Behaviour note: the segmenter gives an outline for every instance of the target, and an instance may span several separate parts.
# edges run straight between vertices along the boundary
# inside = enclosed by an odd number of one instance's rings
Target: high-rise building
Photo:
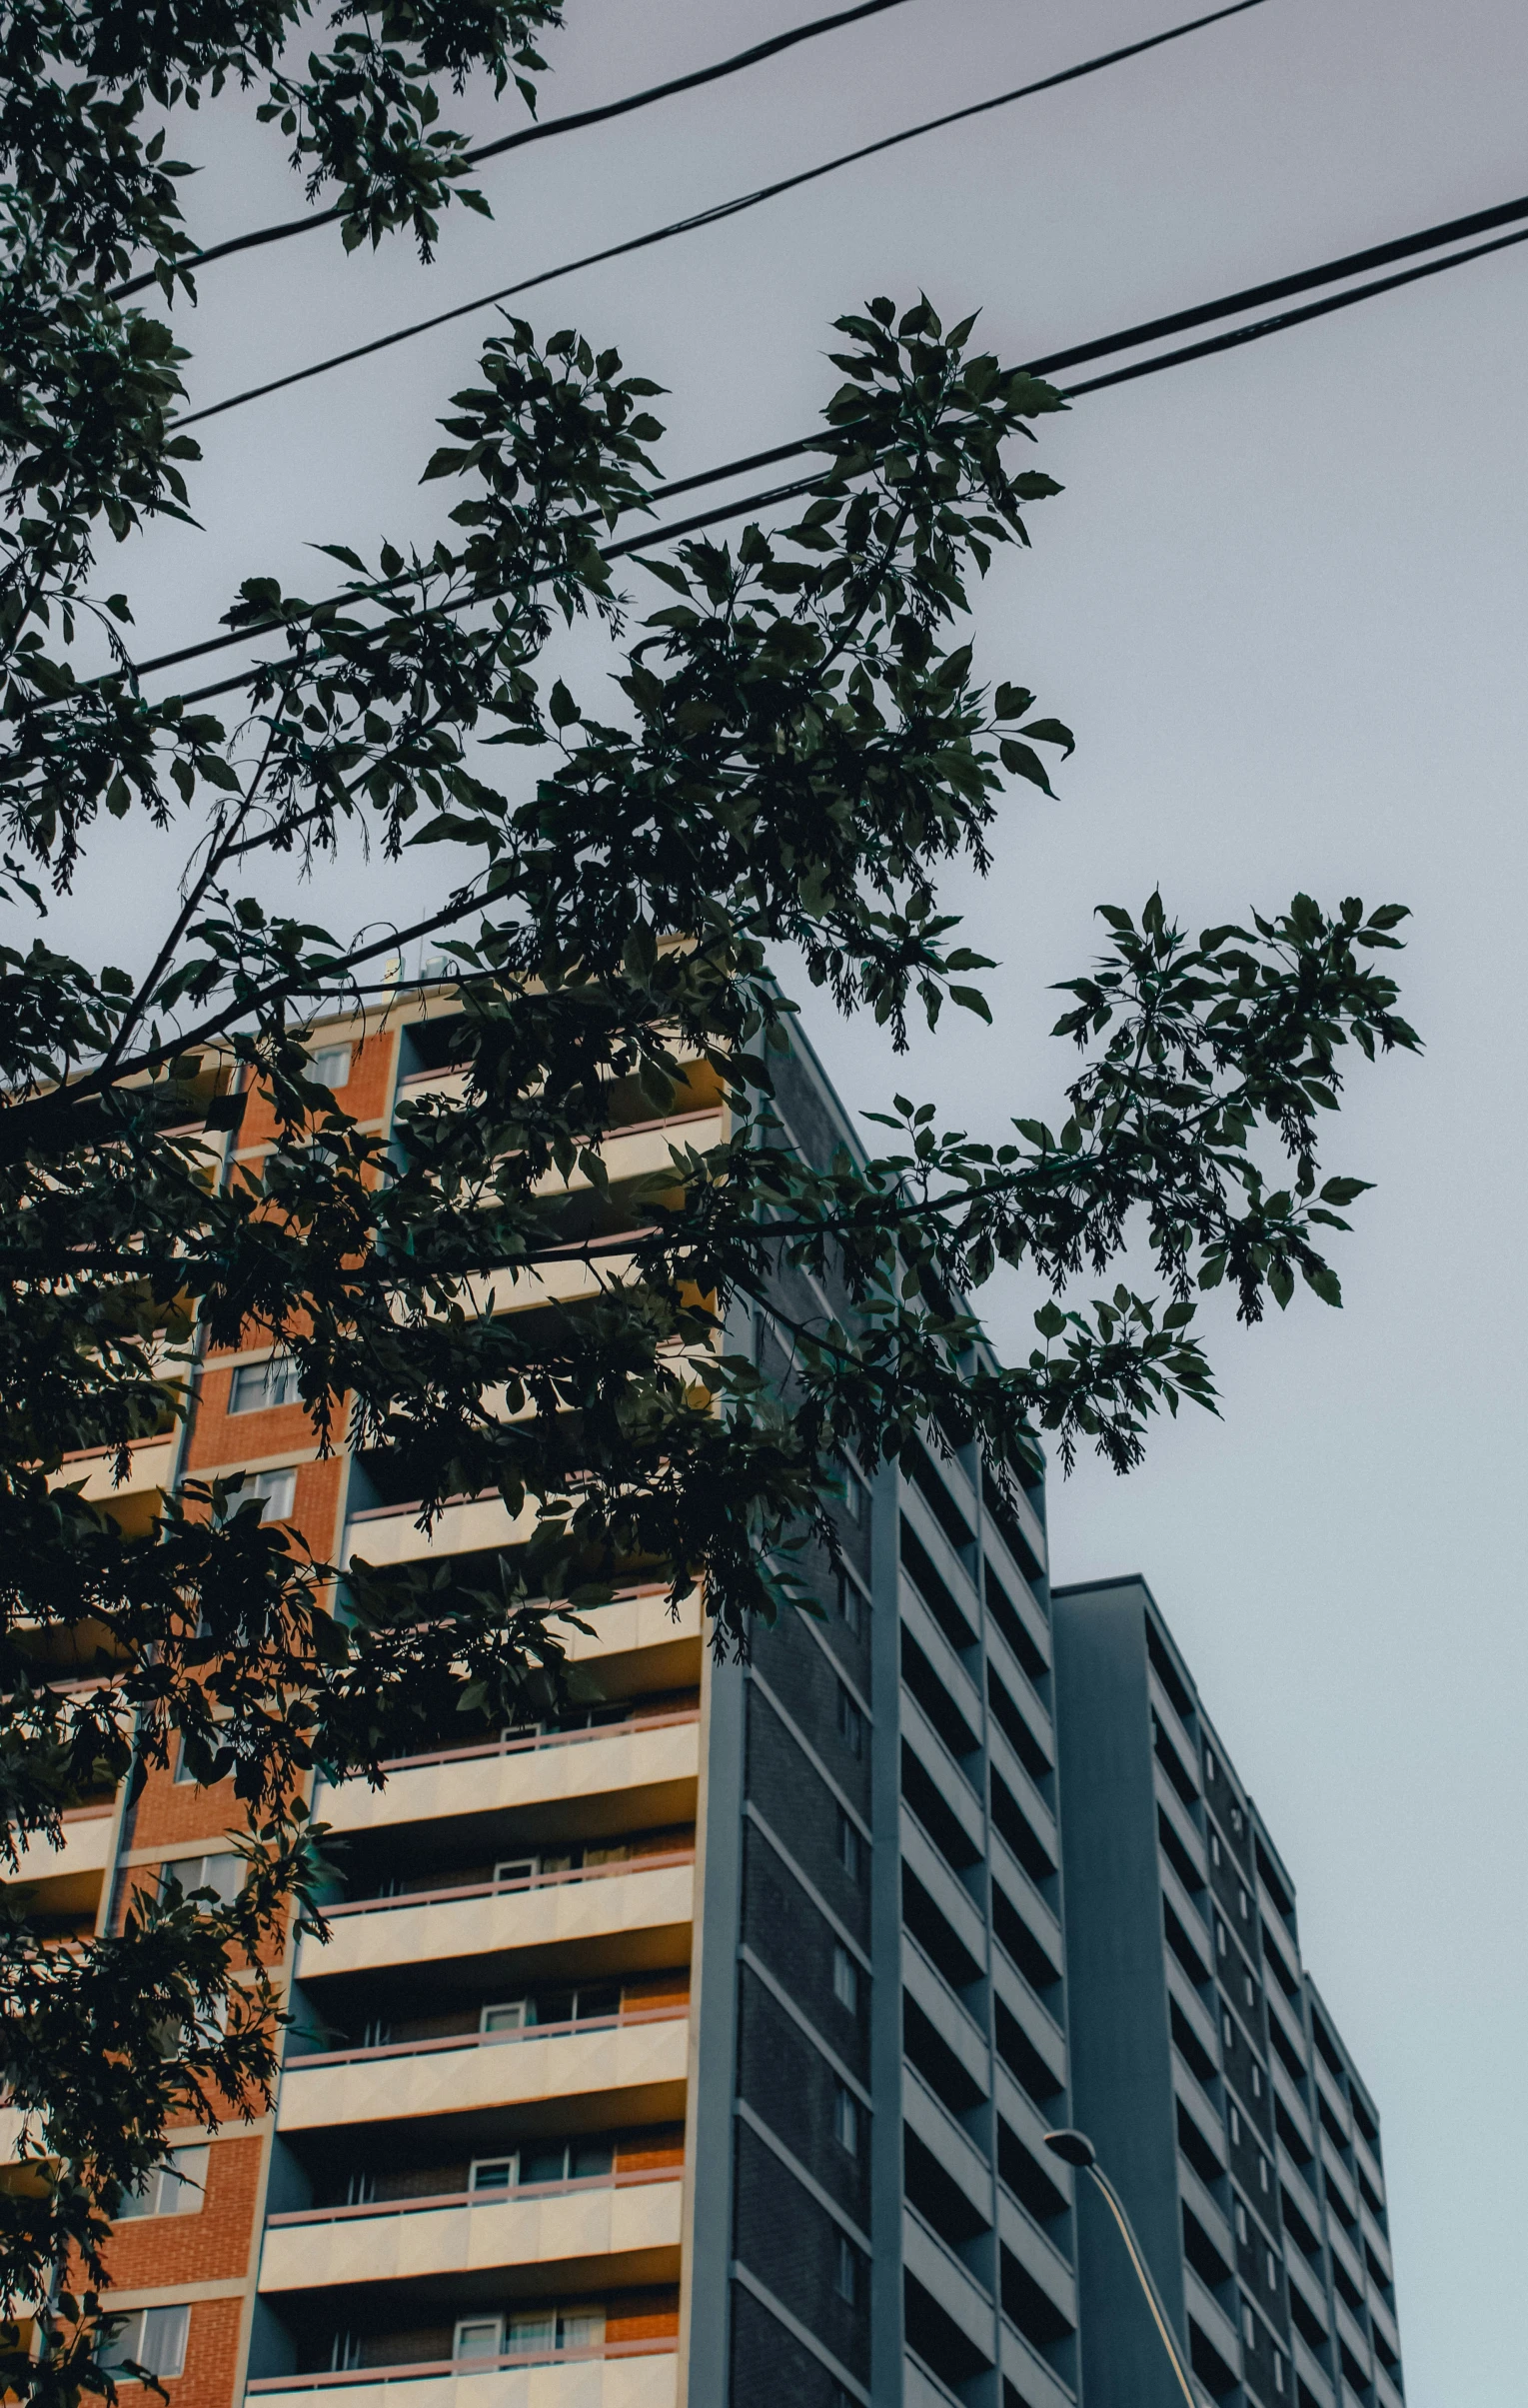
[[[1167,2310],[1201,2384],[1230,2408],[1402,2408],[1403,2391],[1377,2109],[1300,1957],[1293,1880],[1219,1738],[1145,1582],[1135,1577],[1053,1592],[1074,2113],[1124,2202]],[[1078,2201],[1083,2391],[1088,2408],[1181,2408],[1182,2396],[1107,2208],[1089,2185]]]
[[[158,2371],[174,2408],[228,2408],[246,2393],[267,2408],[1067,2408],[1078,2392],[1072,2177],[1043,2150],[1044,2130],[1071,2117],[1043,1488],[1031,1470],[1016,1488],[934,1438],[902,1467],[844,1464],[840,1569],[822,1552],[804,1564],[821,1610],[761,1632],[747,1665],[708,1650],[703,1600],[636,1586],[569,1633],[576,1699],[540,1726],[465,1733],[392,1768],[385,1787],[320,1785],[315,1811],[345,1845],[327,1945],[306,1939],[281,1969],[293,2018],[272,2114],[207,2135],[188,2124],[174,2163],[112,2238],[110,2265],[131,2354]],[[163,1486],[237,1470],[327,1558],[474,1564],[526,1536],[497,1496],[451,1502],[427,1535],[389,1460],[340,1447],[324,1460],[280,1359],[259,1343],[202,1355],[185,1429],[136,1447],[125,1484],[104,1458],[66,1467],[127,1524],[147,1527]],[[64,1850],[30,1852],[27,1895],[65,1931],[103,1930],[171,1866],[187,1888],[237,1878],[232,1790],[182,1782],[173,1768],[69,1818]],[[362,1127],[387,1133],[400,1102],[455,1078],[463,1025],[445,991],[316,1033],[320,1073]],[[720,1135],[722,1106],[702,1067],[669,1121],[623,1127],[604,1147],[613,1189]],[[778,1109],[795,1144],[817,1161],[855,1136],[803,1046],[778,1071]],[[790,1323],[843,1303],[787,1272],[772,1310],[733,1334],[787,1385]],[[255,1170],[276,1133],[258,1096],[229,1147]],[[593,1286],[572,1254],[555,1281],[564,1302]],[[544,1304],[551,1273],[512,1300]]]

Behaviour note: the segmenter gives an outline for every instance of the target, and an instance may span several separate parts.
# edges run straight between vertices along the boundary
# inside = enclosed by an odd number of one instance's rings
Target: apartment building
[[[328,1944],[304,1941],[281,1968],[293,2019],[271,2114],[196,2131],[111,2242],[111,2271],[132,2354],[156,2369],[174,2408],[513,2408],[847,2407],[1063,2408],[1080,2393],[1073,2177],[1043,2151],[1044,2130],[1075,2119],[1067,2047],[1067,1981],[1043,1485],[1029,1472],[1016,1492],[932,1437],[906,1468],[846,1464],[839,1569],[823,1553],[807,1565],[820,1609],[760,1633],[750,1663],[719,1662],[707,1647],[703,1598],[634,1587],[569,1631],[575,1702],[543,1725],[466,1732],[392,1769],[385,1787],[320,1784],[315,1809],[345,1843]],[[496,1497],[452,1503],[427,1537],[382,1459],[319,1454],[279,1359],[254,1346],[205,1356],[185,1430],[138,1446],[124,1487],[88,1459],[66,1469],[126,1521],[146,1523],[174,1479],[243,1470],[322,1555],[478,1562],[526,1535]],[[72,1815],[62,1851],[33,1851],[25,1893],[64,1930],[100,1930],[169,1865],[188,1887],[235,1877],[233,1797],[170,1772]],[[462,1026],[446,991],[317,1035],[322,1074],[360,1124],[386,1133],[400,1101],[456,1079]],[[614,1134],[604,1151],[615,1188],[720,1135],[721,1103],[699,1072],[683,1112]],[[854,1133],[803,1046],[779,1073],[779,1110],[796,1145],[818,1160]],[[787,1316],[839,1302],[793,1276],[733,1338],[788,1384]],[[231,1146],[256,1167],[275,1135],[257,1099]],[[1356,2129],[1346,2072],[1327,2081],[1343,2132]],[[556,1293],[575,1298],[592,1276],[570,1258]]]
[[[1229,2408],[1401,2408],[1404,2399],[1377,2109],[1300,1957],[1294,1884],[1206,1711],[1145,1581],[1133,1577],[1053,1592],[1075,2118],[1125,2202],[1169,2314],[1201,2385]],[[1082,2376],[1087,2408],[1181,2408],[1181,2394],[1107,2210],[1091,2190],[1079,2200]]]

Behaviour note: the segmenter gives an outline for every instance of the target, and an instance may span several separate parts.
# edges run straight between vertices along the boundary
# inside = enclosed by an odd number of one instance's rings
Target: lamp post
[[[1061,2161],[1089,2174],[1103,2197],[1116,2224],[1188,2408],[1204,2408],[1204,2398],[1182,2356],[1167,2313],[1122,2200],[1098,2164],[1094,2147],[1086,2135],[1071,2128],[1044,2134],[1044,2145]]]

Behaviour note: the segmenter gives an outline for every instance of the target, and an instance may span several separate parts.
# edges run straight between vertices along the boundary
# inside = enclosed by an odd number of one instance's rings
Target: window
[[[1277,2262],[1272,2249],[1266,2251],[1266,2278],[1267,2286],[1270,2292],[1276,2292],[1278,2287],[1278,2279]]]
[[[845,1509],[849,1520],[857,1527],[862,1526],[865,1519],[866,1493],[863,1485],[852,1470],[845,1463],[843,1467]]]
[[[454,2355],[457,2359],[496,2358],[503,2353],[503,2320],[497,2316],[459,2320],[455,2328]]]
[[[318,1049],[311,1055],[309,1063],[309,1077],[319,1085],[333,1091],[340,1089],[347,1085],[351,1076],[352,1050],[350,1044],[337,1044]]]
[[[863,1842],[859,1830],[842,1808],[838,1808],[838,1850],[839,1860],[847,1876],[856,1883],[860,1881],[862,1873]]]
[[[360,2206],[374,2203],[377,2197],[375,2172],[369,2169],[355,2169],[348,2175],[346,2185],[345,2204],[349,2206]]]
[[[365,2049],[380,2049],[390,2045],[393,2037],[391,2020],[386,2017],[371,2017],[364,2022],[361,2046]]]
[[[102,2363],[120,2371],[130,2360],[160,2380],[174,2379],[184,2371],[189,2328],[189,2306],[181,2304],[141,2309],[128,2317],[103,2353]]]
[[[1233,2023],[1228,2011],[1222,2011],[1222,2023],[1223,2041],[1225,2049],[1228,2053],[1234,2050],[1235,2037]]]
[[[1282,2353],[1275,2349],[1273,2353],[1273,2376],[1275,2393],[1282,2396],[1285,2391],[1285,2368]]]
[[[160,1894],[162,1900],[174,1883],[184,1898],[199,1890],[211,1891],[216,1903],[231,1905],[244,1887],[245,1859],[230,1850],[200,1856],[178,1859],[164,1865],[161,1870]]]
[[[246,1476],[238,1498],[240,1502],[252,1498],[258,1500],[261,1506],[260,1519],[274,1523],[290,1519],[295,1505],[296,1467],[288,1467]]]
[[[859,2002],[859,1968],[843,1945],[835,1943],[833,1951],[832,1987],[835,1998],[853,2015],[857,2015]]]
[[[1240,1917],[1244,1922],[1248,1920],[1250,1910],[1248,1893],[1243,1885],[1238,1885],[1238,1909]]]
[[[1235,2204],[1235,2227],[1238,2240],[1244,2244],[1248,2241],[1248,2219],[1244,2203],[1238,2199]]]
[[[1209,1835],[1210,1855],[1212,1866],[1218,1868],[1222,1861],[1222,1851],[1218,1835],[1212,1828]]]
[[[1229,2109],[1229,2127],[1232,2146],[1239,2146],[1242,2138],[1241,2124],[1237,2108],[1233,2104]]]
[[[1254,2100],[1261,2099],[1263,2092],[1263,2079],[1260,2067],[1254,2062],[1251,2075],[1252,2089]]]
[[[454,2354],[457,2360],[549,2355],[560,2352],[602,2349],[605,2335],[605,2310],[598,2306],[576,2306],[558,2310],[550,2308],[518,2312],[508,2317],[480,2316],[458,2320],[455,2330]]]
[[[851,1753],[857,1758],[862,1752],[863,1720],[858,1707],[846,1688],[840,1682],[837,1692],[837,1726],[840,1736]]]
[[[229,1411],[234,1414],[286,1405],[300,1400],[297,1364],[289,1356],[273,1357],[261,1363],[240,1365],[234,1372],[230,1395]]]
[[[359,2336],[350,2328],[338,2328],[333,2337],[330,2356],[330,2367],[332,2371],[349,2371],[357,2369],[360,2364],[360,2349]]]
[[[1257,1997],[1256,1986],[1252,1976],[1244,1971],[1242,1976],[1245,2001],[1249,2008],[1255,2008]]]
[[[848,2155],[857,2157],[859,2116],[857,2101],[844,2085],[838,2083],[835,2087],[833,2123],[834,2137]]]
[[[484,2033],[518,2031],[535,2022],[534,2004],[526,1998],[484,2006],[481,2013],[480,2028]]]
[[[847,2236],[840,2233],[837,2238],[836,2273],[835,2286],[838,2296],[852,2307],[858,2302],[860,2284],[859,2267],[859,2253]]]
[[[1226,1927],[1217,1915],[1215,1922],[1217,1952],[1222,1959],[1227,1955],[1228,1949]]]
[[[857,1637],[861,1634],[865,1604],[858,1587],[845,1571],[840,1571],[837,1576],[837,1607],[839,1615],[850,1634]]]
[[[1207,1781],[1214,1783],[1218,1778],[1218,1766],[1213,1750],[1206,1746],[1205,1753],[1205,1771]]]
[[[141,2218],[200,2213],[203,2205],[209,2152],[207,2145],[178,2150],[167,2163],[151,2171],[141,2191],[125,2193],[116,2221]]]
[[[1233,1804],[1230,1811],[1231,1825],[1233,1834],[1238,1837],[1242,1835],[1244,1827],[1244,1818],[1240,1807]]]
[[[1247,2350],[1255,2353],[1257,2342],[1257,2333],[1255,2321],[1250,2307],[1243,2303],[1242,2308],[1242,2323],[1244,2343]]]
[[[1259,2157],[1259,2173],[1260,2187],[1264,2194],[1268,2194],[1270,2190],[1270,2179],[1268,2165],[1266,2159]]]

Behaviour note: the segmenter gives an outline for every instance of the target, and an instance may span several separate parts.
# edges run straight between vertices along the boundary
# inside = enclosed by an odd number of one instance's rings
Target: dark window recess
[[[961,1654],[977,1644],[977,1634],[946,1583],[942,1579],[906,1517],[900,1518],[900,1543],[901,1563],[912,1585],[956,1652]]]
[[[994,1767],[990,1772],[990,1804],[993,1824],[1031,1880],[1040,1888],[1055,1879],[1056,1865],[999,1772]]]
[[[1198,2325],[1190,2315],[1188,2321],[1191,2368],[1214,2397],[1221,2397],[1237,2387],[1239,2376],[1228,2366]]]
[[[1360,2161],[1357,2165],[1357,2175],[1359,2191],[1371,2214],[1378,2220],[1382,2221],[1384,2212],[1382,2203],[1369,2181]]]
[[[1278,1869],[1260,1838],[1254,1841],[1256,1868],[1278,1912],[1287,1924],[1294,1915],[1294,1901]]]
[[[1044,1581],[1043,1568],[1025,1535],[1017,1514],[990,1471],[983,1466],[981,1487],[983,1503],[1020,1571],[1032,1585]]]
[[[1148,1657],[1173,1707],[1185,1724],[1191,1722],[1194,1714],[1193,1699],[1148,1611],[1145,1617],[1145,1634]]]
[[[988,2369],[989,2360],[912,2274],[904,2272],[904,2328],[907,2345],[939,2381],[956,2392],[963,2383]]]
[[[1151,1715],[1154,1751],[1182,1802],[1191,1809],[1199,1803],[1199,1794],[1196,1782],[1168,1737],[1159,1717],[1152,1708]]]
[[[909,2125],[903,2128],[904,2189],[907,2200],[948,2246],[958,2252],[961,2247],[989,2228],[989,2218],[983,2214]]]
[[[1283,1994],[1292,2001],[1298,1996],[1298,1981],[1285,1962],[1276,1944],[1271,1940],[1266,1923],[1262,1929],[1262,1955]]]
[[[986,1673],[987,1698],[990,1711],[1030,1778],[1040,1787],[1051,1777],[1053,1767],[1051,1759],[1034,1735],[1025,1718],[989,1662]]]
[[[1321,2245],[1317,2234],[1292,2197],[1288,2189],[1281,2185],[1280,2202],[1282,2221],[1285,2229],[1306,2259],[1319,2260]]]
[[[1309,2145],[1282,2101],[1276,2095],[1274,2104],[1276,2132],[1296,2166],[1302,2166],[1310,2161],[1312,2152]]]
[[[1313,2350],[1321,2351],[1328,2345],[1328,2336],[1326,2327],[1298,2287],[1291,2283],[1289,2293],[1289,2305],[1291,2320],[1295,2329]]]
[[[1176,2000],[1170,2001],[1170,2027],[1173,2040],[1185,2062],[1203,2086],[1209,2089],[1217,2077],[1215,2060],[1206,2049]]]
[[[1298,2053],[1283,2028],[1277,2015],[1271,2013],[1267,2018],[1270,2041],[1294,2083],[1303,2088],[1305,2069]]]
[[[998,2176],[1038,2224],[1050,2222],[1069,2213],[1067,2199],[1031,2152],[999,2115],[997,2119]]]
[[[1332,2251],[1332,2273],[1334,2288],[1353,2314],[1360,2315],[1362,2307],[1362,2294],[1351,2278],[1337,2253]]]
[[[1355,2089],[1350,2090],[1350,2102],[1355,2123],[1371,2152],[1377,2159],[1379,2155],[1379,2134],[1377,2121]]]
[[[1347,2153],[1349,2144],[1341,2124],[1318,2083],[1317,2088],[1317,2109],[1320,2120],[1339,2152]]]
[[[1339,2338],[1339,2354],[1344,2377],[1356,2396],[1362,2399],[1369,2394],[1371,2387],[1368,2371],[1361,2365],[1346,2343]]]
[[[901,1792],[904,1800],[946,1862],[958,1876],[980,1860],[980,1852],[905,1738],[901,1746]]]
[[[1233,2270],[1195,2215],[1185,2206],[1182,2210],[1183,2243],[1185,2256],[1196,2273],[1212,2292],[1232,2279]]]
[[[1047,2061],[1031,2043],[1020,2024],[1000,1997],[993,1997],[994,2038],[997,2055],[1035,2106],[1043,2111],[1062,2089],[1062,2085]]]
[[[1393,2374],[1400,2362],[1397,2352],[1393,2349],[1376,2320],[1371,2327],[1373,2343],[1376,2355],[1387,2372]]]
[[[1209,2144],[1192,2116],[1179,2100],[1176,2104],[1176,2122],[1179,2147],[1190,2165],[1208,2187],[1224,2179],[1224,2168],[1217,2154]]]
[[[949,1985],[958,1992],[981,1980],[982,1970],[910,1868],[902,1864],[902,1915],[907,1927]]]
[[[1000,2295],[1002,2310],[1026,2340],[1043,2353],[1071,2336],[1074,2328],[1063,2312],[1006,2247],[1000,2244]]]
[[[947,2109],[958,2117],[981,2103],[985,2093],[915,2000],[903,1991],[903,2049],[908,2060]]]
[[[1194,1946],[1168,1900],[1163,1899],[1163,1921],[1166,1940],[1191,1982],[1201,1989],[1211,1982],[1211,1973],[1203,1957]]]
[[[907,1686],[949,1751],[958,1759],[977,1751],[979,1740],[922,1649],[903,1624],[900,1635],[901,1674]]]
[[[1344,2070],[1342,2059],[1335,2042],[1319,2014],[1312,2014],[1312,2030],[1316,2045],[1331,2072],[1340,2085],[1342,2081]]]
[[[1182,1842],[1163,1809],[1159,1805],[1157,1817],[1159,1841],[1170,1864],[1185,1888],[1193,1895],[1205,1888],[1204,1875]]]
[[[956,1503],[946,1481],[921,1442],[913,1438],[902,1457],[902,1466],[923,1499],[956,1554],[967,1560],[974,1547],[975,1533]]]
[[[1060,1983],[1060,1971],[995,1879],[991,1884],[992,1926],[995,1937],[1033,1990],[1043,1992]]]
[[[983,1570],[983,1589],[987,1610],[1023,1672],[1042,1700],[1048,1703],[1050,1673],[1047,1659],[1033,1639],[1002,1583],[988,1562]]]

